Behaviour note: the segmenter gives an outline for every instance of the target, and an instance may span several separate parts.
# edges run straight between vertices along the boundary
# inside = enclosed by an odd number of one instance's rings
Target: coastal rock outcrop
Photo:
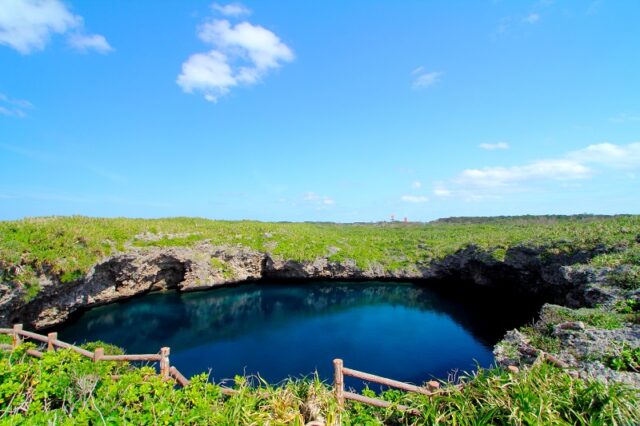
[[[572,310],[558,305],[546,304],[541,308],[540,319],[525,332],[514,330],[509,331],[501,342],[494,347],[494,355],[497,363],[505,367],[514,365],[518,366],[542,362],[552,354],[552,362],[565,368],[584,378],[589,377],[608,382],[621,382],[640,388],[640,371],[635,367],[631,368],[623,363],[616,364],[615,359],[620,358],[623,351],[632,352],[640,349],[640,324],[628,320],[633,318],[637,319],[636,314],[622,315],[615,310],[593,309]],[[576,316],[586,321],[575,320]]]
[[[592,305],[614,297],[598,286],[601,276],[590,267],[577,268],[568,265],[580,263],[599,253],[602,249],[550,256],[541,256],[542,248],[519,246],[507,249],[503,260],[496,259],[490,252],[471,246],[426,264],[417,264],[389,271],[374,263],[361,268],[354,260],[333,261],[323,257],[310,261],[286,259],[238,246],[224,247],[202,243],[193,247],[149,248],[132,248],[129,252],[106,258],[99,262],[82,278],[72,282],[64,283],[54,276],[42,273],[39,278],[40,291],[33,299],[27,300],[24,289],[10,284],[0,286],[0,324],[5,326],[19,321],[35,328],[48,327],[63,322],[74,312],[80,309],[116,301],[153,291],[172,289],[183,291],[203,290],[224,285],[264,279],[291,280],[327,279],[332,280],[421,280],[427,281],[454,279],[535,296],[547,301],[574,306]]]

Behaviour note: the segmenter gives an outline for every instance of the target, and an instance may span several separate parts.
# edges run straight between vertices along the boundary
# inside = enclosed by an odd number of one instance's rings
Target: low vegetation
[[[0,282],[16,282],[28,288],[26,298],[38,294],[37,274],[43,272],[56,277],[63,283],[79,279],[100,259],[113,254],[152,247],[190,247],[205,242],[215,245],[240,246],[270,253],[274,256],[294,260],[313,260],[322,256],[337,261],[350,259],[363,269],[375,264],[389,270],[427,264],[472,244],[490,252],[496,260],[503,260],[509,248],[518,245],[530,245],[544,248],[549,255],[606,246],[607,253],[593,259],[593,265],[612,267],[611,278],[628,287],[640,287],[640,216],[557,216],[450,219],[427,223],[336,224],[324,223],[274,223],[250,221],[217,221],[195,218],[144,219],[69,217],[49,217],[0,222]]]
[[[283,424],[303,425],[316,418],[328,425],[395,424],[475,425],[479,424],[552,425],[640,425],[640,395],[638,389],[575,377],[539,361],[515,374],[498,368],[478,371],[461,379],[465,384],[461,389],[445,386],[443,394],[431,397],[389,390],[367,389],[363,393],[417,409],[421,415],[404,414],[393,408],[387,410],[350,402],[342,410],[335,401],[330,386],[317,378],[291,379],[274,386],[256,378],[235,377],[234,385],[238,395],[227,396],[204,374],[192,378],[191,385],[180,389],[158,377],[152,367],[110,362],[94,363],[70,351],[46,352],[41,360],[25,355],[29,342],[12,351],[0,350],[0,424]],[[605,272],[607,282],[628,290],[640,288],[640,216],[563,216],[482,218],[454,218],[428,223],[393,223],[359,224],[234,222],[189,218],[153,219],[107,219],[80,217],[49,217],[0,222],[0,285],[22,286],[25,301],[37,296],[40,289],[38,276],[44,273],[63,284],[81,278],[98,260],[115,254],[161,247],[240,246],[268,253],[275,257],[303,261],[324,257],[336,261],[353,260],[360,268],[381,267],[390,270],[423,266],[470,246],[479,247],[496,261],[505,261],[512,247],[525,245],[538,248],[541,257],[558,256],[584,250],[601,253],[589,260],[589,266]],[[622,294],[615,305],[571,310],[557,306],[547,310],[544,319],[521,329],[533,347],[553,354],[561,350],[562,341],[552,331],[561,322],[581,322],[587,326],[614,331],[640,323],[640,303],[631,291],[617,291]],[[622,343],[598,359],[614,370],[634,372],[640,370],[640,350]],[[233,271],[222,259],[211,259],[211,268],[227,278]],[[107,353],[120,353],[120,349],[108,346]],[[100,342],[87,345],[90,349],[106,345]]]
[[[607,365],[611,368],[618,371],[632,371],[637,373],[640,372],[640,347],[633,348],[626,345],[621,345],[620,347],[615,349],[605,360]]]
[[[0,424],[105,424],[168,425],[179,424],[254,425],[259,424],[282,425],[303,425],[312,420],[320,420],[328,425],[420,424],[439,425],[513,424],[518,425],[631,425],[640,422],[640,402],[638,391],[619,385],[606,385],[596,381],[583,381],[542,362],[515,374],[501,369],[480,370],[461,379],[465,386],[461,389],[445,386],[442,395],[430,397],[396,391],[384,391],[378,397],[419,410],[420,415],[404,414],[394,408],[382,409],[348,401],[344,409],[339,408],[329,385],[315,377],[288,380],[274,387],[257,378],[236,377],[234,387],[239,392],[231,397],[223,395],[219,386],[210,382],[206,374],[193,377],[190,385],[184,388],[176,388],[173,383],[162,380],[151,366],[135,367],[126,363],[106,362],[95,363],[71,351],[46,352],[41,360],[26,355],[26,350],[34,345],[27,343],[12,351],[0,350]],[[108,347],[107,353],[119,352],[118,348]],[[375,390],[369,389],[363,392],[373,397]],[[90,349],[104,343],[89,344]]]
[[[633,300],[624,300],[625,304],[619,303],[612,309],[594,308],[589,308],[571,309],[557,306],[552,310],[546,310],[545,322],[540,324],[549,328],[554,325],[564,322],[573,321],[582,321],[585,325],[603,329],[611,330],[620,328],[626,323],[636,323],[640,321],[637,311],[635,311],[636,302]]]

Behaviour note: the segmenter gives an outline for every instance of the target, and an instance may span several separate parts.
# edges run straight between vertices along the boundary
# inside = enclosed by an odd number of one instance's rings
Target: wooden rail
[[[104,355],[104,348],[96,348],[94,352],[89,351],[71,344],[58,340],[56,332],[49,333],[47,336],[24,330],[22,324],[16,324],[11,328],[0,328],[0,334],[12,335],[12,345],[4,344],[0,345],[0,349],[13,349],[20,345],[25,338],[38,341],[47,345],[47,351],[53,351],[57,348],[68,349],[78,353],[81,355],[91,359],[95,362],[102,361],[128,361],[132,362],[141,361],[159,362],[160,375],[164,378],[173,378],[180,386],[185,386],[189,384],[189,380],[184,377],[176,368],[171,366],[169,358],[170,352],[170,347],[165,347],[161,348],[159,354],[142,354],[108,355]],[[40,358],[43,356],[43,352],[33,349],[29,349],[25,353]]]
[[[339,405],[344,405],[344,400],[351,400],[383,408],[387,408],[393,406],[399,410],[408,412],[412,414],[419,415],[419,411],[403,405],[394,404],[380,399],[367,397],[356,393],[345,391],[344,382],[344,377],[349,376],[376,383],[386,386],[430,396],[438,392],[440,385],[437,381],[430,381],[423,387],[363,372],[344,367],[343,359],[336,359],[333,361],[334,369],[334,392]]]
[[[419,393],[431,396],[434,392],[432,391],[439,388],[439,383],[434,381],[428,382],[427,387],[422,387],[390,379],[359,371],[343,367],[342,372],[343,375],[358,378],[367,381],[378,383],[387,386],[411,392]]]
[[[12,328],[0,328],[0,334],[12,335],[13,340],[11,345],[5,344],[0,344],[0,349],[11,350],[15,348],[22,343],[23,338],[29,338],[47,344],[47,351],[53,351],[57,348],[69,349],[91,359],[95,362],[102,361],[141,361],[158,362],[161,376],[165,379],[172,379],[179,385],[183,387],[188,386],[190,382],[175,366],[171,366],[169,361],[170,347],[161,347],[159,354],[142,354],[104,355],[104,348],[96,348],[94,352],[89,351],[57,339],[57,332],[50,333],[46,336],[23,330],[22,324],[17,324]],[[236,395],[238,391],[224,386],[220,386],[222,393],[226,395]],[[34,349],[30,349],[25,352],[34,357],[42,358],[43,353]],[[120,375],[111,375],[114,380],[120,379]]]
[[[418,386],[344,367],[343,359],[333,359],[334,373],[334,391],[337,402],[340,406],[344,406],[345,400],[351,400],[382,408],[394,407],[400,410],[416,415],[421,415],[420,411],[403,405],[396,404],[376,398],[367,397],[353,392],[345,391],[344,380],[345,376],[353,377],[410,392],[419,393],[428,396],[443,393],[450,389],[461,389],[464,384],[459,384],[448,387],[444,389],[440,389],[440,383],[436,381],[428,381],[425,386]],[[560,360],[556,357],[540,350],[531,349],[524,352],[531,355],[535,355],[557,367],[564,369],[569,368],[568,364]],[[506,368],[511,373],[519,373],[519,368],[511,365]],[[577,373],[574,371],[569,371],[568,374]]]

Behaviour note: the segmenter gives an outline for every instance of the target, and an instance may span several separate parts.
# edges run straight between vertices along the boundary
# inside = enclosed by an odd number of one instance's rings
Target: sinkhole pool
[[[487,367],[493,364],[492,348],[508,330],[532,321],[539,306],[529,306],[520,298],[496,296],[485,289],[473,290],[451,283],[436,286],[409,283],[365,282],[346,283],[333,281],[289,284],[261,283],[190,293],[168,292],[151,294],[121,302],[93,308],[77,316],[58,330],[60,340],[77,343],[100,340],[123,347],[127,353],[157,353],[162,345],[171,347],[171,363],[187,376],[210,371],[211,378],[217,382],[239,375],[259,375],[273,384],[288,377],[299,377],[317,372],[323,380],[331,381],[333,358],[342,358],[348,367],[399,380],[416,383],[435,378],[446,379],[452,371],[472,371],[477,365]],[[354,380],[346,385],[359,388],[362,384]]]

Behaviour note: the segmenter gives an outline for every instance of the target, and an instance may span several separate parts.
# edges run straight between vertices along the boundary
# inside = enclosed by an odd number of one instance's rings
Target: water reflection
[[[467,370],[474,367],[474,359],[483,366],[492,363],[491,348],[506,330],[530,320],[535,310],[512,303],[508,305],[494,296],[453,297],[425,287],[411,284],[321,282],[301,285],[258,284],[186,294],[172,292],[149,295],[122,303],[95,308],[83,314],[60,331],[60,338],[67,341],[102,340],[124,347],[130,353],[156,352],[160,346],[171,346],[172,363],[188,375],[211,369],[216,380],[244,373],[258,373],[271,381],[318,371],[325,378],[330,378],[331,359],[342,356],[348,366],[403,380],[418,382],[434,377],[444,377],[453,368]]]

